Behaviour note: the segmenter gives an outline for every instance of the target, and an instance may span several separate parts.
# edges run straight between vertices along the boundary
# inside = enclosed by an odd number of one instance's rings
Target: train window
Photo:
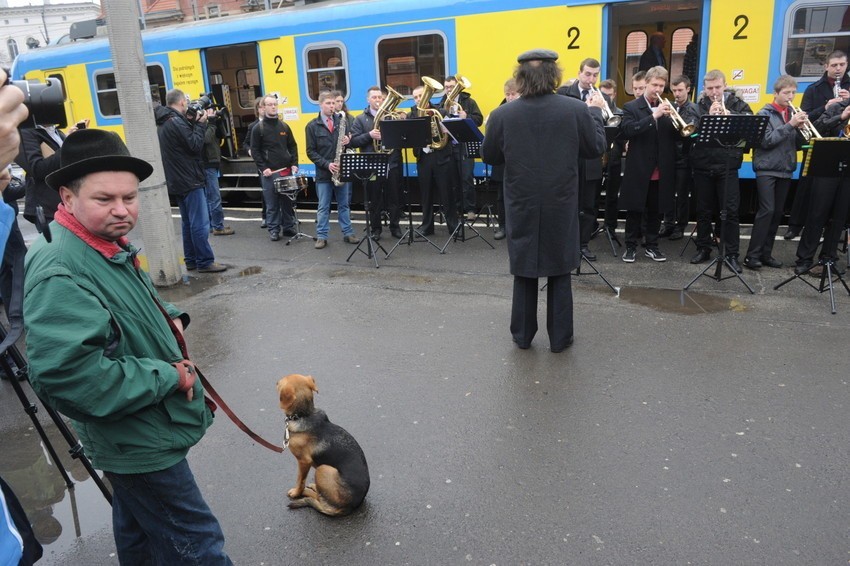
[[[625,71],[624,76],[624,90],[628,95],[633,96],[632,83],[632,78],[634,74],[638,72],[640,57],[647,48],[648,42],[647,33],[641,30],[637,30],[629,33],[626,37],[626,46],[624,67]]]
[[[254,107],[254,100],[261,95],[259,77],[259,73],[257,68],[240,69],[236,73],[236,80],[239,106],[243,109],[249,109],[253,111]]]
[[[120,105],[118,99],[115,76],[112,70],[99,71],[95,73],[94,78],[99,111],[105,117],[116,117],[120,116]],[[165,75],[163,67],[159,65],[148,65],[147,68],[148,79],[154,99],[164,100],[165,82]]]
[[[215,72],[214,73],[210,73],[209,78],[209,83],[210,85],[221,84],[223,83],[223,77],[221,73]]]
[[[672,33],[671,48],[670,71],[670,79],[684,74],[689,78],[692,84],[695,84],[695,66],[688,64],[690,58],[695,57],[697,51],[695,42],[693,41],[694,35],[693,29],[689,28],[678,28]]]
[[[321,91],[334,90],[340,90],[346,98],[348,94],[346,59],[343,45],[338,43],[326,44],[315,44],[306,46],[304,51],[305,67],[307,75],[307,87],[308,97],[313,103],[318,103],[318,96]]]
[[[412,95],[413,89],[420,85],[422,76],[429,76],[440,81],[447,75],[447,68],[444,36],[439,33],[426,33],[418,35],[398,37],[386,37],[379,40],[377,52],[378,57],[379,81],[382,86],[390,86],[401,94],[407,96]]]
[[[15,59],[19,53],[16,40],[10,38],[7,41],[7,47],[9,55],[11,60]]]
[[[850,47],[850,2],[841,3],[805,0],[793,3],[786,14],[785,36],[784,41],[785,47],[781,63],[784,72],[795,77],[806,79],[815,79],[822,76],[827,55],[836,50],[847,52]]]

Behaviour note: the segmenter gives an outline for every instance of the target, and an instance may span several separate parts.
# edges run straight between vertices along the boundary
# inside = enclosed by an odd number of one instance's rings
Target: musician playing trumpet
[[[697,195],[697,243],[698,250],[691,263],[698,264],[710,260],[713,246],[711,225],[713,216],[722,209],[726,209],[726,218],[720,236],[724,244],[726,258],[733,269],[739,273],[743,270],[738,261],[740,238],[739,212],[740,198],[738,171],[743,161],[743,149],[727,149],[719,147],[711,147],[706,144],[696,144],[691,152],[695,191]],[[715,115],[726,114],[749,115],[753,113],[749,105],[732,91],[727,92],[725,75],[719,70],[708,71],[704,77],[704,95],[697,104],[700,115],[708,114]]]
[[[675,240],[681,239],[688,225],[690,210],[690,197],[693,184],[689,156],[694,140],[689,136],[684,136],[680,134],[675,142],[676,151],[675,170],[674,198],[666,203],[666,208],[662,209],[663,217],[662,227],[659,236]],[[699,119],[697,105],[689,100],[691,87],[690,79],[684,75],[678,75],[671,80],[671,90],[674,97],[671,103],[685,124],[690,125],[696,125]]]
[[[776,268],[782,267],[783,263],[772,256],[773,245],[779,224],[784,212],[784,204],[797,163],[796,154],[803,141],[801,130],[807,123],[807,114],[802,111],[795,111],[791,103],[796,93],[797,82],[788,75],[781,75],[774,84],[774,100],[759,111],[758,115],[769,116],[768,124],[761,146],[754,149],[752,162],[755,173],[759,203],[752,230],[751,240],[743,265],[753,270],[765,266]]]
[[[672,107],[667,101],[660,99],[667,83],[668,71],[657,65],[646,72],[647,86],[643,96],[625,104],[623,108],[623,118],[620,128],[620,135],[629,141],[630,148],[625,167],[619,202],[620,207],[626,210],[625,242],[626,248],[622,258],[625,263],[635,262],[638,245],[642,236],[645,256],[656,262],[663,262],[667,259],[658,247],[660,220],[660,202],[664,202],[664,208],[669,207],[672,200],[675,175],[675,142],[678,135],[671,119]],[[644,223],[647,230],[642,234]]]

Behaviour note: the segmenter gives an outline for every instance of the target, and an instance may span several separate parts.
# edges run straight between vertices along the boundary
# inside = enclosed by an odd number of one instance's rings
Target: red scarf
[[[776,110],[782,116],[785,123],[787,123],[790,119],[790,107],[783,107],[779,105],[774,102],[770,103]]]
[[[129,241],[126,237],[122,237],[115,241],[107,240],[93,234],[78,221],[75,216],[68,212],[63,203],[60,203],[54,218],[58,224],[66,228],[92,248],[108,259],[111,259],[121,252],[128,251],[124,248],[129,245]],[[135,267],[139,268],[140,264],[138,259],[134,254],[133,258]]]

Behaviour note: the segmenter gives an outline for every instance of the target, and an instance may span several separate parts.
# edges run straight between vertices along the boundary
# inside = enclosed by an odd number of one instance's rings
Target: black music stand
[[[610,156],[610,152],[618,150],[614,145],[619,132],[619,126],[606,126],[604,128],[606,136],[606,151],[609,155],[607,162],[603,170],[603,174],[602,183],[607,193],[610,187],[609,173],[611,160]],[[614,243],[621,247],[623,246],[616,234],[608,231],[603,223],[595,233],[604,232],[611,248],[613,257],[617,257],[617,252]]]
[[[498,216],[494,212],[494,205],[491,201],[490,203],[483,205],[475,216],[475,222],[484,214],[485,220],[485,225],[489,227],[493,226],[494,233],[496,229],[497,218],[496,221],[492,220]],[[466,158],[476,159],[481,158],[481,151],[482,141],[464,142],[464,154]],[[483,162],[485,168],[482,183],[485,187],[489,187],[490,169],[490,165]]]
[[[844,139],[812,139],[811,149],[807,153],[803,168],[803,174],[810,177],[839,178],[842,185],[848,177],[848,168],[850,168],[850,140]],[[829,291],[831,306],[831,313],[836,315],[836,307],[833,284],[834,280],[840,281],[850,296],[850,289],[840,273],[834,266],[838,258],[830,257],[821,257],[819,261],[801,273],[797,273],[778,284],[773,288],[776,290],[795,279],[799,279],[820,293]],[[813,285],[810,281],[801,278],[818,266],[822,266],[819,285]],[[833,227],[825,233],[821,249],[831,246],[832,242],[826,240],[838,234]],[[845,211],[833,211],[832,222],[838,221],[843,223],[847,217]],[[837,200],[841,199],[840,190],[850,190],[850,188],[840,186],[831,207],[835,207]],[[835,217],[836,212],[839,216]]]
[[[703,115],[700,120],[699,131],[695,143],[717,148],[723,148],[726,152],[726,167],[724,178],[723,196],[720,205],[720,242],[718,255],[682,289],[686,291],[701,275],[720,281],[734,277],[741,281],[752,295],[756,292],[731,265],[725,253],[724,229],[728,213],[726,209],[728,182],[732,169],[730,162],[738,148],[746,151],[759,144],[765,134],[768,116],[749,115]],[[724,263],[733,275],[722,277],[722,270]],[[714,275],[707,273],[711,268],[716,266]]]
[[[428,243],[439,250],[437,245],[418,230],[413,227],[412,205],[409,193],[409,186],[408,163],[404,149],[420,148],[426,147],[433,141],[431,135],[431,118],[410,118],[399,120],[386,120],[381,122],[381,141],[385,148],[401,151],[405,169],[405,177],[403,185],[403,189],[407,204],[408,228],[385,256],[387,259],[405,239],[409,245],[416,242],[423,243]]]
[[[366,220],[365,236],[347,258],[347,263],[355,253],[359,251],[375,262],[375,268],[379,267],[376,251],[376,247],[386,254],[386,250],[374,239],[371,224],[370,203],[366,181],[373,177],[382,177],[386,179],[390,154],[365,152],[363,153],[342,153],[340,157],[340,179],[348,183],[354,179],[360,180],[364,187],[364,208]],[[364,244],[368,247],[366,251],[360,249]]]
[[[453,139],[459,143],[477,143],[479,147],[483,139],[483,135],[475,124],[471,118],[458,119],[445,119],[442,123]],[[496,248],[472,225],[477,217],[471,221],[467,220],[465,215],[461,215],[458,224],[450,235],[440,252],[442,255],[451,242],[460,240],[462,242],[478,238],[482,239],[492,250]],[[476,234],[467,238],[465,232],[467,228]]]

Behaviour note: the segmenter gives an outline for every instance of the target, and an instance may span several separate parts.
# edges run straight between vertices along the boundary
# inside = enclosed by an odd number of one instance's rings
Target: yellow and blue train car
[[[699,91],[702,76],[710,69],[722,69],[730,86],[739,90],[755,112],[772,99],[772,83],[784,72],[797,77],[799,92],[823,74],[823,58],[833,50],[850,48],[850,2],[831,0],[608,0],[430,0],[424,3],[407,0],[342,0],[276,11],[255,13],[177,25],[143,32],[143,45],[153,97],[162,100],[167,89],[178,87],[193,97],[207,91],[226,91],[237,141],[253,118],[253,100],[262,93],[278,94],[281,114],[297,135],[305,174],[311,171],[304,150],[304,125],[318,113],[318,93],[325,89],[341,89],[354,115],[366,107],[366,90],[373,85],[389,86],[408,96],[424,75],[439,79],[459,72],[473,83],[469,91],[486,115],[503,100],[503,85],[513,72],[517,54],[531,48],[544,47],[558,51],[565,78],[576,75],[581,60],[591,56],[602,63],[602,76],[618,80],[618,106],[631,98],[631,77],[652,33],[659,31],[667,38],[665,54],[673,76],[686,73]],[[12,77],[32,79],[60,78],[67,95],[66,109],[69,123],[89,117],[92,126],[122,131],[114,71],[107,39],[98,38],[22,53],[15,62]],[[240,163],[253,173],[253,167],[235,154],[226,163],[236,175]],[[741,170],[741,178],[753,178],[748,161]]]

